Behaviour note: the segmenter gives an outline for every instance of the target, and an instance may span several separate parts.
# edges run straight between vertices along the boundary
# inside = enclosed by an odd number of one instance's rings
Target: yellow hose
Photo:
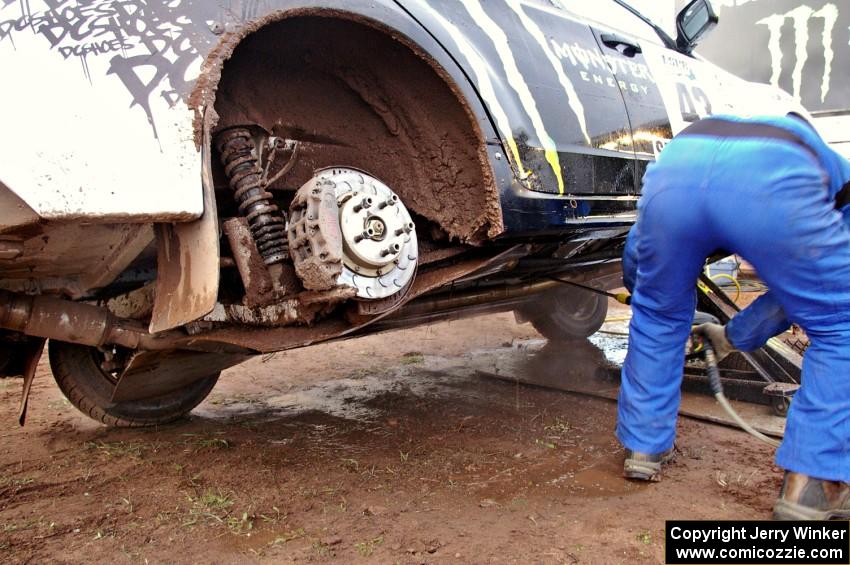
[[[713,282],[717,279],[729,279],[735,285],[736,289],[736,294],[733,302],[737,303],[741,295],[742,289],[740,284],[736,278],[731,275],[725,273],[721,273],[709,277]]]

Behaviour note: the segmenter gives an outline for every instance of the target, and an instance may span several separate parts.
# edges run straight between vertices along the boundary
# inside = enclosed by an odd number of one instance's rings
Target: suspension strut
[[[283,214],[273,202],[271,193],[265,190],[264,174],[259,165],[259,159],[252,134],[247,128],[235,127],[219,133],[216,139],[216,144],[221,156],[221,160],[240,213],[247,220],[258,250],[267,266],[282,263],[288,256],[288,248],[285,219]]]

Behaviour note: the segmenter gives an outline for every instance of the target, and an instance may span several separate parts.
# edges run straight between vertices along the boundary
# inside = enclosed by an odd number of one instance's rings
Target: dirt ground
[[[523,343],[541,339],[530,325],[517,325],[511,313],[448,323],[314,347],[251,361],[225,372],[214,391],[186,422],[150,430],[105,429],[79,413],[61,396],[45,365],[38,371],[26,428],[16,426],[20,380],[0,381],[0,416],[5,423],[0,454],[0,559],[4,563],[82,562],[145,563],[338,562],[351,563],[662,563],[665,519],[767,519],[782,476],[772,463],[772,451],[740,432],[686,419],[680,422],[678,457],[660,484],[630,484],[620,477],[622,452],[613,435],[617,407],[610,402],[485,378],[468,368],[497,353],[522,354]],[[571,364],[570,349],[564,344],[564,364]]]

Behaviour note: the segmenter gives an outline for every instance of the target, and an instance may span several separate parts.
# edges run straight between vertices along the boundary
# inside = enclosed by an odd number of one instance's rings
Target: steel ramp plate
[[[766,382],[777,382],[799,383],[801,379],[802,357],[798,353],[776,338],[771,338],[764,347],[749,353],[739,353]],[[724,325],[741,310],[718,285],[703,273],[699,278],[702,286],[697,294],[699,310],[716,316]]]
[[[507,382],[540,387],[609,400],[616,401],[620,385],[611,375],[617,364],[607,354],[613,349],[614,355],[628,344],[624,336],[620,345],[616,339],[595,336],[591,339],[605,342],[603,349],[590,341],[556,343],[543,340],[529,340],[514,343],[511,348],[494,349],[469,356],[468,364],[464,368],[484,377],[497,379]],[[683,416],[722,425],[739,428],[712,397],[683,391],[679,413]],[[770,406],[730,401],[737,412],[757,430],[767,435],[781,438],[784,433],[785,419],[774,415]]]

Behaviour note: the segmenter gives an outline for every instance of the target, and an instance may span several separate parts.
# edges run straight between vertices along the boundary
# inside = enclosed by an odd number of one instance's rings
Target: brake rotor
[[[292,255],[298,275],[308,263],[315,268],[317,262],[333,261],[335,284],[355,287],[357,298],[368,301],[376,301],[393,297],[408,287],[415,274],[418,258],[418,244],[413,221],[408,211],[397,194],[380,181],[364,172],[347,168],[333,168],[318,171],[314,177],[304,185],[293,203],[292,222],[310,221],[305,230],[290,224],[290,250],[297,249]],[[332,201],[335,206],[309,207],[297,206],[301,213],[295,213],[295,203],[310,199],[300,197],[303,193],[318,201]],[[334,242],[336,249],[324,249],[327,242]],[[299,234],[307,235],[314,245],[309,245]],[[329,222],[331,213],[336,213],[336,222]],[[316,231],[331,231],[326,237]],[[335,260],[341,256],[341,270]]]

